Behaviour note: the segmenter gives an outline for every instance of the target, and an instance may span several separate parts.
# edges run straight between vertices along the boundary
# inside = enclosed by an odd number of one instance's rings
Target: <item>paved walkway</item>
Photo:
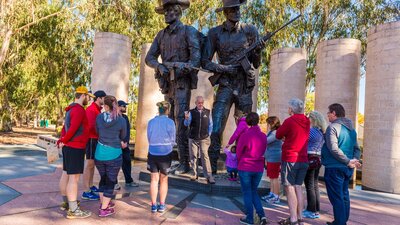
[[[125,188],[123,184],[123,176],[120,172],[120,183],[123,188],[117,193],[116,207],[117,213],[109,218],[98,218],[97,213],[99,203],[91,201],[82,201],[82,207],[94,212],[91,217],[83,220],[71,220],[65,219],[65,213],[58,208],[61,198],[58,189],[58,183],[61,172],[60,163],[53,165],[47,164],[45,153],[38,148],[31,146],[0,146],[0,225],[51,224],[78,224],[82,225],[89,224],[127,224],[131,225],[162,224],[239,224],[238,220],[242,215],[243,202],[240,196],[235,198],[207,195],[184,190],[174,187],[170,187],[167,201],[168,209],[163,215],[158,213],[152,214],[149,210],[149,198],[148,194],[149,184],[145,182],[140,182],[140,187],[134,188]],[[362,224],[400,224],[400,196],[366,191],[354,190],[351,193],[351,213],[349,225]],[[271,206],[264,203],[265,212],[273,224],[277,224],[278,220],[288,217],[288,208],[285,200],[280,204]],[[332,219],[332,208],[329,203],[324,189],[321,184],[322,191],[321,196],[321,218],[316,220],[306,220],[306,224],[324,224]],[[137,179],[140,171],[145,165],[141,162],[134,166],[132,174]],[[94,180],[100,180],[97,175]]]

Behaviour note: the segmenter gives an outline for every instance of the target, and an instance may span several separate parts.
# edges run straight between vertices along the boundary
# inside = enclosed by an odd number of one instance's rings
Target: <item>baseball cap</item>
[[[94,95],[94,96],[98,98],[105,97],[106,95],[106,94],[103,90],[99,90],[95,92]]]
[[[95,97],[92,93],[91,94],[85,86],[79,86],[78,89],[77,87],[75,92],[81,94],[86,94],[90,96],[91,97]]]
[[[125,102],[126,101],[120,100],[118,102],[118,106],[125,106],[129,104]]]

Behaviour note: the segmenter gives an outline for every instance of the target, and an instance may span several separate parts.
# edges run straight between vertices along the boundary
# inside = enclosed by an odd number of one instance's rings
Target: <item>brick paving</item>
[[[244,214],[241,210],[243,202],[240,196],[235,197],[219,195],[211,195],[180,188],[171,185],[167,200],[167,210],[164,214],[150,212],[149,197],[148,193],[149,183],[141,181],[139,187],[124,188],[123,175],[121,171],[119,178],[122,189],[118,192],[116,202],[116,214],[108,218],[98,218],[97,213],[99,203],[95,201],[81,201],[82,208],[89,210],[93,213],[91,217],[81,220],[71,220],[65,219],[65,213],[58,208],[61,198],[58,189],[58,182],[61,172],[60,164],[48,165],[44,155],[39,156],[35,165],[36,173],[29,173],[25,176],[14,170],[13,179],[9,173],[6,180],[2,176],[5,166],[4,162],[17,161],[21,156],[14,156],[0,145],[0,225],[50,224],[83,224],[94,224],[98,225],[105,224],[127,224],[132,225],[161,224],[165,225],[174,224],[239,224],[238,220]],[[351,190],[351,212],[349,225],[362,224],[399,224],[400,214],[400,196],[396,195],[358,190]],[[280,219],[288,217],[288,208],[284,197],[282,203],[272,206],[264,203],[264,209],[272,224],[276,224]],[[324,224],[332,219],[332,210],[322,184],[321,185],[321,218],[314,220],[306,219],[306,224]],[[137,180],[144,164],[139,163],[133,167],[133,177]],[[95,183],[100,179],[95,175]],[[49,168],[56,168],[49,172]]]

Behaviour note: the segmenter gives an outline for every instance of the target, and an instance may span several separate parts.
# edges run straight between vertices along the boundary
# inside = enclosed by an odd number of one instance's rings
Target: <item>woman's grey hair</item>
[[[289,108],[291,108],[294,114],[302,114],[304,111],[304,104],[302,100],[301,102],[301,100],[297,98],[294,98],[289,101]]]
[[[322,130],[322,131],[324,134],[327,128],[327,123],[324,117],[320,112],[316,111],[312,111],[311,113],[310,111],[309,118],[311,122],[311,125],[318,128]]]

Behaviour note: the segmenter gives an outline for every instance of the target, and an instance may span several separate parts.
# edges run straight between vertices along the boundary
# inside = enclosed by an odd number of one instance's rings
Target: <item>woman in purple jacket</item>
[[[238,142],[236,152],[238,163],[238,169],[246,212],[246,217],[240,219],[240,222],[244,224],[254,224],[253,211],[253,205],[261,220],[260,224],[264,225],[268,223],[268,222],[263,209],[260,198],[257,192],[257,188],[263,175],[264,163],[265,160],[264,155],[267,145],[267,139],[265,134],[260,129],[258,125],[259,121],[259,117],[257,113],[251,111],[246,118],[246,122],[250,127],[246,132],[242,134]]]

